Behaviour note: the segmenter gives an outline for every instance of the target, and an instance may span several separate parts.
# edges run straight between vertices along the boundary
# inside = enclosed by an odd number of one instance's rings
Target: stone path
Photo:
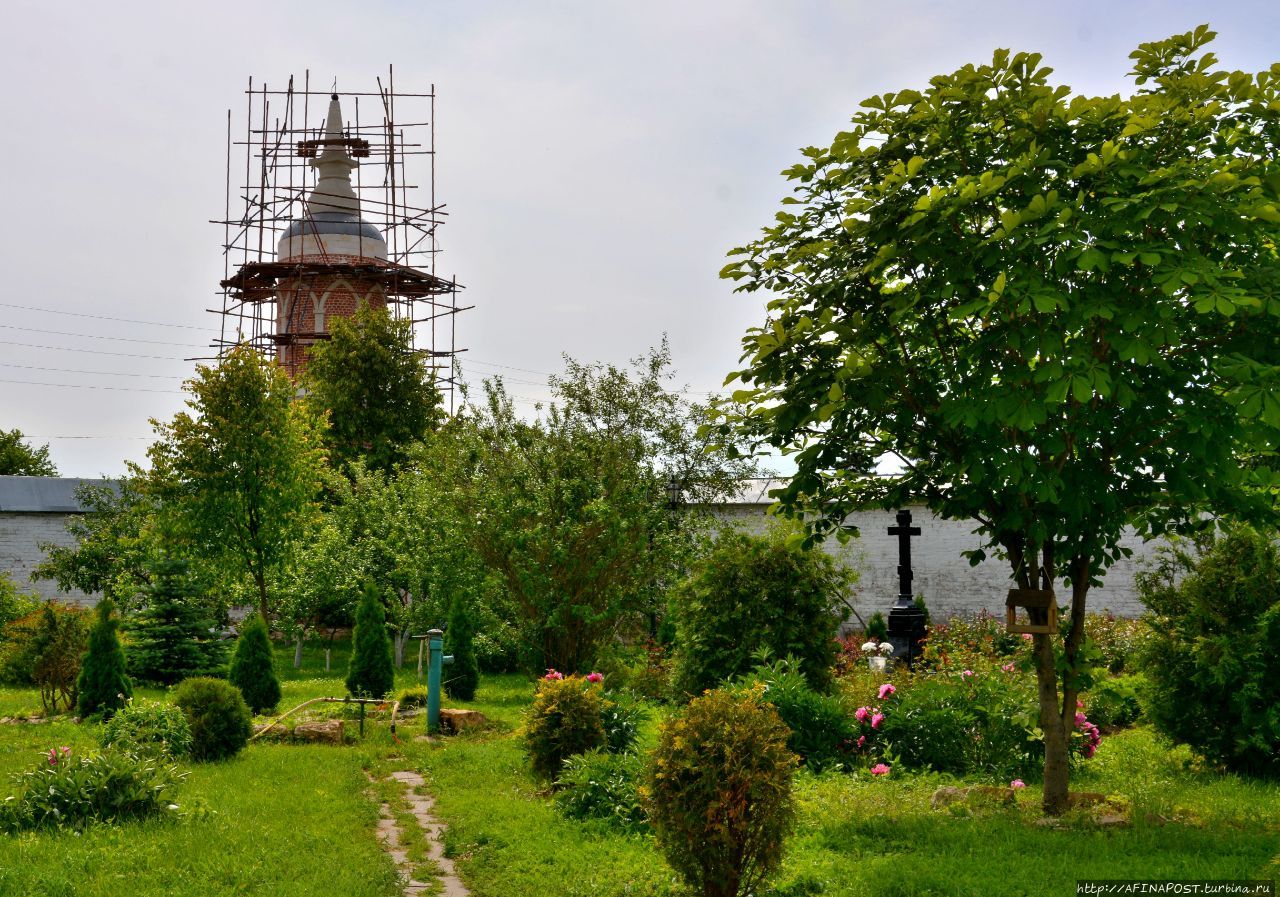
[[[441,836],[445,827],[432,816],[433,798],[417,792],[425,783],[418,773],[410,771],[396,771],[390,776],[405,787],[405,798],[418,825],[426,835],[429,857],[441,871],[437,880],[440,892],[446,897],[469,897],[468,890],[458,877],[452,861],[445,856]],[[433,892],[437,886],[433,883],[420,881],[412,877],[413,863],[409,860],[407,850],[401,846],[401,831],[389,805],[383,803],[378,828],[378,834],[406,882],[404,890],[406,897],[414,897]]]

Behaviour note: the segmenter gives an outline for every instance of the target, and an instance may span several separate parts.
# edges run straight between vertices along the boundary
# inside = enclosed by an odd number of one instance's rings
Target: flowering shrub
[[[535,777],[553,783],[559,776],[565,760],[571,756],[607,746],[607,738],[603,718],[606,708],[606,701],[601,687],[578,676],[567,676],[550,669],[538,686],[525,732],[525,745]]]
[[[183,711],[177,707],[150,701],[131,700],[104,725],[99,735],[100,744],[105,748],[113,748],[136,754],[153,754],[177,758],[190,754],[193,742],[190,726]]]
[[[639,794],[639,787],[644,765],[634,753],[613,754],[594,750],[566,759],[557,783],[556,807],[565,817],[580,820],[597,819],[626,831],[644,831],[649,828]]]
[[[175,786],[185,778],[185,774],[153,757],[140,757],[112,750],[99,755],[74,757],[66,746],[50,749],[35,768],[13,777],[18,791],[0,804],[0,831],[10,833],[35,829],[58,827],[82,828],[92,821],[116,822],[150,816],[178,809],[169,799]]]
[[[712,691],[692,700],[684,712],[663,724],[641,796],[659,844],[667,859],[690,887],[707,897],[729,897],[758,893],[761,882],[781,861],[784,837],[795,818],[790,778],[797,759],[785,746],[789,731],[773,707],[764,702],[762,685],[746,692]]]
[[[1121,728],[1133,725],[1143,717],[1143,710],[1138,696],[1146,686],[1146,678],[1141,674],[1132,674],[1103,679],[1095,683],[1085,696],[1090,718],[1101,728]]]

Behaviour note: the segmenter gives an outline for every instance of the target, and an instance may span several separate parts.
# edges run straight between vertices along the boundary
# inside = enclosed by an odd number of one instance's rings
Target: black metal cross
[[[903,509],[898,511],[896,515],[897,525],[889,527],[887,531],[889,535],[897,535],[899,540],[899,561],[898,570],[900,585],[897,607],[913,606],[912,585],[913,574],[911,564],[911,554],[910,537],[922,534],[919,526],[911,526],[911,511]]]

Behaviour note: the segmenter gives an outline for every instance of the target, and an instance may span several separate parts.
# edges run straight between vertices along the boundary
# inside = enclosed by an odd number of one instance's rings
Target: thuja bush
[[[191,754],[194,759],[212,761],[234,756],[245,746],[252,732],[252,716],[239,690],[227,681],[208,677],[193,677],[182,682],[173,691],[173,701],[185,714],[191,730],[192,742]]]
[[[274,660],[267,625],[260,615],[255,613],[248,618],[242,626],[228,674],[228,680],[239,689],[251,711],[256,715],[275,708],[281,699],[281,687],[274,668]]]
[[[1212,545],[1198,559],[1184,555],[1179,568],[1170,564],[1139,579],[1140,596],[1151,612],[1152,636],[1143,653],[1143,661],[1151,686],[1147,713],[1158,730],[1177,743],[1184,743],[1211,762],[1243,774],[1280,777],[1280,562],[1274,542],[1251,529],[1236,528]],[[1178,573],[1188,574],[1179,582]]]
[[[836,610],[856,576],[819,549],[807,551],[789,541],[781,531],[763,539],[731,530],[719,536],[713,548],[679,589],[674,604],[678,636],[676,685],[684,694],[694,695],[748,672],[754,665],[753,654],[766,647],[775,657],[794,655],[805,678],[816,691],[829,692],[838,644],[835,635],[844,615]]]
[[[525,730],[525,747],[534,775],[543,781],[553,782],[559,777],[563,764],[568,757],[607,746],[607,738],[603,719],[607,703],[600,684],[579,676],[564,677],[552,670],[539,683]]]
[[[179,758],[191,754],[193,743],[191,728],[182,709],[176,706],[150,701],[131,700],[102,727],[98,740],[103,747],[139,755],[150,754]]]
[[[462,701],[472,701],[479,685],[480,673],[474,645],[475,629],[474,617],[468,605],[468,598],[461,591],[451,600],[445,639],[448,652],[453,656],[453,665],[444,684],[444,690],[450,698]]]
[[[795,817],[790,780],[798,759],[787,747],[788,730],[774,708],[763,701],[760,688],[749,691],[714,690],[694,699],[682,713],[663,724],[642,793],[645,810],[664,856],[690,887],[708,897],[731,897],[758,892],[762,880],[780,864],[784,839]]]
[[[345,681],[346,687],[351,695],[381,698],[390,692],[394,686],[394,672],[391,643],[387,633],[384,610],[376,588],[370,585],[365,588],[356,615],[349,671]]]
[[[94,821],[112,823],[158,815],[178,808],[172,801],[172,791],[186,777],[177,768],[154,756],[136,756],[125,752],[109,751],[97,755],[73,756],[69,747],[52,747],[39,766],[15,777],[17,792],[0,804],[0,831],[11,833],[44,828],[82,828]]]
[[[97,619],[89,634],[87,652],[83,660],[77,683],[78,696],[77,709],[82,718],[97,714],[108,716],[123,707],[132,694],[132,684],[126,673],[126,660],[117,632],[119,621],[113,617],[114,603],[105,597],[97,606]]]

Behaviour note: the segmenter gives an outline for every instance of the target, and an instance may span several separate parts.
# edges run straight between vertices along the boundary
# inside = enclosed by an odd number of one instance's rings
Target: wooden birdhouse
[[[1011,633],[1056,634],[1058,630],[1058,612],[1055,594],[1052,590],[1034,589],[1010,589],[1006,601],[1006,615],[1007,631]],[[1019,609],[1026,611],[1024,618],[1020,618]]]

